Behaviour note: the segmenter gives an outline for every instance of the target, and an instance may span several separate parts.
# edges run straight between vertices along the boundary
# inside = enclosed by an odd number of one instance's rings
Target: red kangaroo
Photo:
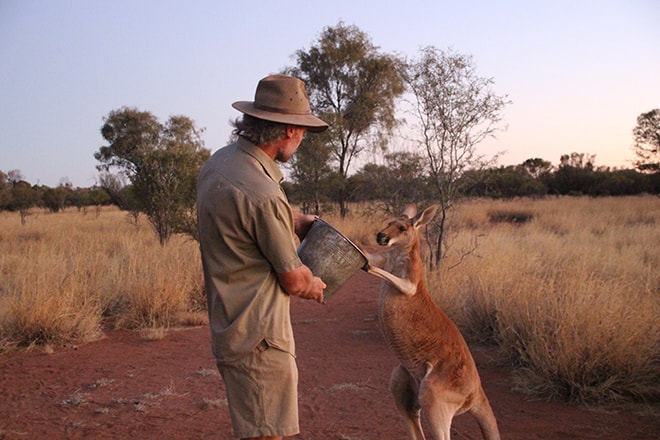
[[[415,206],[409,206],[402,215],[377,234],[377,243],[388,250],[369,254],[368,272],[383,279],[379,300],[379,318],[385,339],[401,363],[392,372],[390,386],[397,408],[403,416],[412,439],[417,440],[425,439],[421,424],[421,413],[428,421],[435,440],[449,440],[451,423],[454,416],[467,412],[475,417],[486,440],[499,440],[500,436],[494,414],[482,386],[474,360],[460,331],[447,315],[435,304],[428,292],[420,249],[419,228],[432,220],[438,208],[435,204],[417,216]]]

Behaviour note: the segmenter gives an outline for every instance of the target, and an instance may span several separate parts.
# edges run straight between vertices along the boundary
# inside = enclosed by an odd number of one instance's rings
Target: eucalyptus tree
[[[106,175],[102,181],[116,183],[128,178],[133,201],[130,206],[146,215],[157,234],[161,244],[165,243],[173,233],[181,232],[190,234],[197,240],[195,208],[196,182],[200,166],[211,154],[205,147],[201,136],[203,129],[197,128],[194,121],[185,116],[178,115],[172,116],[162,125],[151,112],[125,107],[110,112],[101,129],[102,136],[109,144],[100,148],[94,157],[101,163],[96,167],[99,171],[108,173],[114,170],[118,173],[114,179]]]
[[[492,91],[493,79],[478,76],[471,56],[440,50],[429,45],[420,50],[418,57],[409,61],[406,71],[406,82],[412,97],[412,139],[425,154],[428,161],[428,168],[437,191],[437,198],[441,208],[435,223],[437,229],[433,244],[429,243],[432,249],[431,267],[438,267],[443,257],[447,242],[447,230],[449,218],[461,191],[461,177],[467,170],[483,168],[494,163],[496,157],[488,158],[477,153],[477,145],[501,129],[502,112],[508,101],[506,96],[498,96]]]
[[[381,53],[367,35],[357,27],[339,22],[336,26],[325,28],[315,43],[308,49],[298,50],[294,56],[297,62],[297,66],[286,69],[286,73],[299,77],[306,82],[311,105],[315,114],[319,114],[330,126],[325,140],[330,147],[332,163],[340,179],[340,186],[337,197],[342,217],[346,215],[347,188],[346,184],[352,162],[367,148],[386,148],[388,138],[396,124],[395,111],[395,100],[404,92],[403,67],[402,61],[397,56]]]

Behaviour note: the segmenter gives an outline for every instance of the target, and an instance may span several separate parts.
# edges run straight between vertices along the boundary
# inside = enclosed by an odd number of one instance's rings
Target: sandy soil
[[[51,354],[38,350],[0,355],[0,439],[231,439],[223,385],[210,354],[208,327],[171,331],[162,339],[149,342],[133,331],[110,331],[103,340],[82,346],[57,349]],[[294,440],[330,439],[353,440],[407,439],[403,424],[389,395],[388,380],[396,361],[382,339],[376,317],[378,280],[360,272],[324,306],[300,300],[293,300],[292,309],[298,352],[301,432]],[[660,417],[629,412],[592,411],[557,402],[530,401],[513,391],[509,370],[497,363],[492,349],[472,347],[485,388],[498,419],[503,439],[660,439]],[[452,439],[481,439],[478,427],[469,415],[455,417],[452,428]]]

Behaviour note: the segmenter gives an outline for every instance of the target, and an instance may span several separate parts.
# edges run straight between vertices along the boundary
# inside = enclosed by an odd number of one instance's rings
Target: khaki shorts
[[[297,390],[298,374],[295,358],[289,353],[268,346],[264,341],[251,353],[237,360],[229,362],[217,362],[218,369],[224,381],[234,436],[238,438],[244,438],[264,436],[291,436],[299,433]]]

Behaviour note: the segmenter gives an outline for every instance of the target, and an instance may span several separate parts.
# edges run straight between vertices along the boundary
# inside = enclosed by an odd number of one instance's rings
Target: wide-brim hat
[[[306,127],[311,132],[321,132],[328,128],[328,124],[312,115],[308,96],[305,87],[305,83],[300,79],[285,75],[270,75],[259,81],[253,102],[247,101],[236,101],[231,106],[244,113],[254,117],[270,121]]]

